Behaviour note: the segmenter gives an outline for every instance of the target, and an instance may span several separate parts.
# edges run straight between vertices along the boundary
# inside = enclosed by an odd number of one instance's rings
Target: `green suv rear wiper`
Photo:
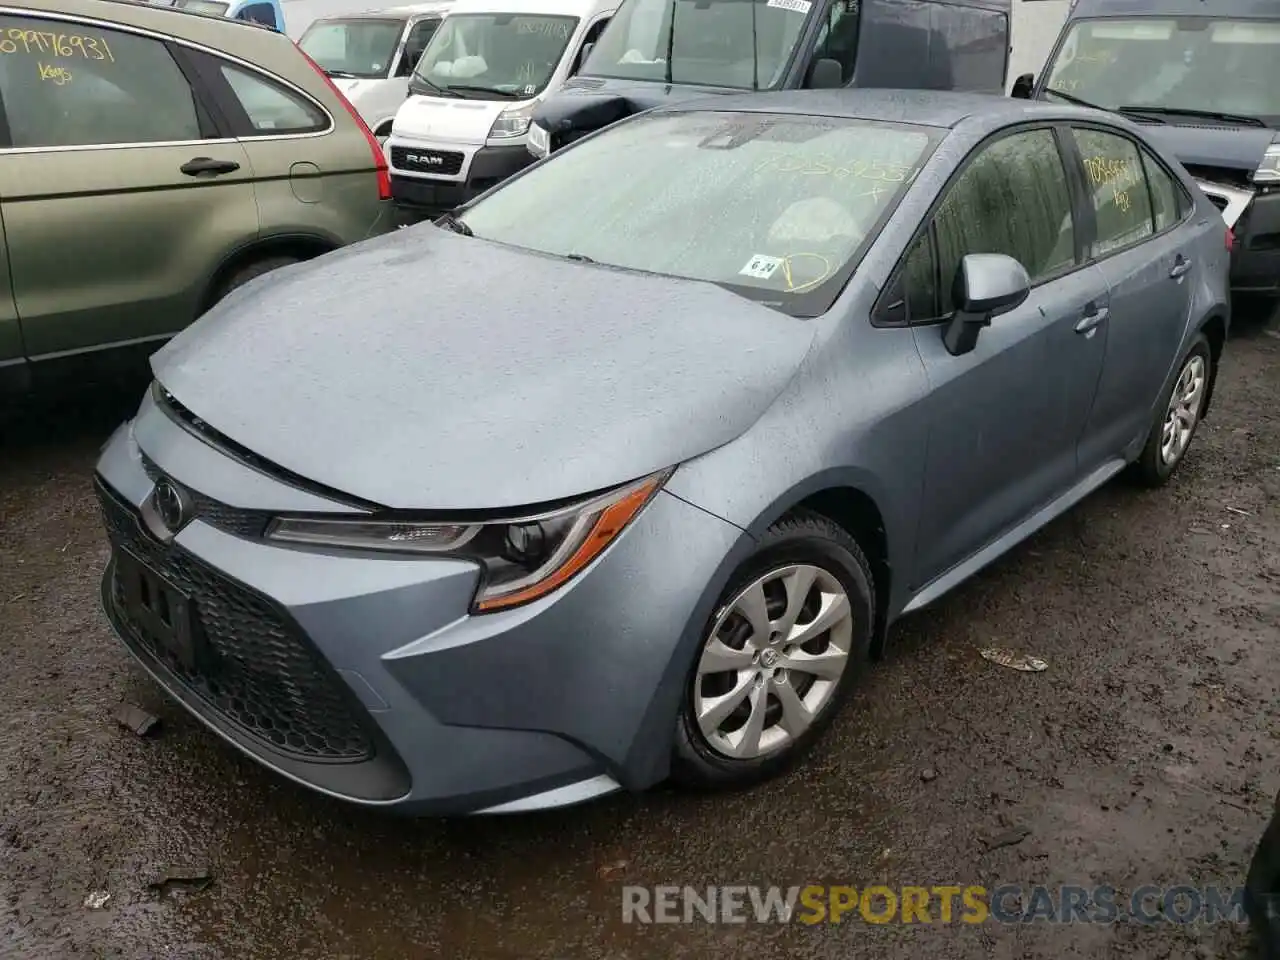
[[[1240,125],[1265,127],[1266,123],[1257,117],[1246,115],[1219,112],[1215,111],[1157,106],[1133,105],[1125,105],[1117,108],[1118,112],[1125,113],[1179,116],[1210,119]]]

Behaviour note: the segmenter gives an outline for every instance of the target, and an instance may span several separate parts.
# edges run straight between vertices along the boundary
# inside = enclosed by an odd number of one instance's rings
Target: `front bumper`
[[[676,711],[701,626],[731,563],[746,545],[740,530],[668,494],[661,493],[592,567],[555,594],[525,608],[473,617],[466,614],[478,579],[476,567],[459,561],[382,558],[285,547],[262,540],[261,529],[272,512],[348,510],[241,464],[199,439],[148,398],[135,421],[112,436],[98,464],[98,482],[113,553],[103,581],[103,601],[110,623],[127,648],[169,694],[228,742],[283,776],[340,799],[415,814],[510,812],[578,802],[620,787],[641,790],[664,778]],[[125,550],[190,598],[205,650],[196,668],[188,667],[152,641],[124,601],[115,573]],[[162,474],[193,492],[195,518],[163,543],[140,518]]]
[[[1218,206],[1235,237],[1230,270],[1230,285],[1232,293],[1273,295],[1280,294],[1280,189],[1263,192],[1198,179],[1199,186]]]
[[[1257,193],[1233,228],[1236,238],[1236,247],[1232,257],[1230,280],[1232,293],[1280,294],[1280,192]]]
[[[459,173],[450,177],[436,176],[391,166],[392,199],[400,209],[402,217],[434,217],[471,200],[533,163],[535,159],[524,144],[510,146],[482,147],[466,157]]]

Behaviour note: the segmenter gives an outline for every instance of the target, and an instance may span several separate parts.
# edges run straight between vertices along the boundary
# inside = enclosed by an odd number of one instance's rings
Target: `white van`
[[[309,25],[298,44],[324,71],[358,111],[380,142],[385,144],[397,111],[409,95],[409,80],[415,66],[453,4],[451,0],[432,0],[424,3],[319,19]]]
[[[581,67],[586,47],[593,44],[618,6],[620,0],[457,0],[420,60],[409,85],[410,95],[397,112],[388,144],[393,196],[405,219],[434,216],[476,196],[534,161],[526,146],[532,109]]]

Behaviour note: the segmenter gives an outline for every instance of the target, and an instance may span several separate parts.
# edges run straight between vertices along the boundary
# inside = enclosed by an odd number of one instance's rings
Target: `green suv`
[[[394,228],[384,153],[361,119],[318,67],[286,36],[255,25],[116,0],[27,0],[0,10],[0,318],[0,386],[26,391],[47,372],[102,368],[109,359],[149,354],[228,292],[258,275]]]

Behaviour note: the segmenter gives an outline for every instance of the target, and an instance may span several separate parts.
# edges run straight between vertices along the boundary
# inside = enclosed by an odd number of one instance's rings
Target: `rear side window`
[[[1157,233],[1162,232],[1180,221],[1186,208],[1180,187],[1159,162],[1144,150],[1141,153],[1146,176],[1150,189],[1155,229]]]
[[[1142,241],[1153,234],[1152,198],[1147,189],[1142,159],[1135,144],[1124,137],[1091,129],[1074,129],[1073,133],[1083,161],[1087,186],[1091,194],[1097,225],[1096,238],[1090,253],[1096,259]]]
[[[228,64],[221,64],[220,70],[236,99],[248,118],[251,129],[250,135],[265,136],[316,132],[326,129],[329,124],[328,117],[314,105],[296,93],[256,73]]]
[[[203,138],[193,90],[162,41],[95,26],[0,15],[0,86],[14,147],[81,146],[199,140]]]

